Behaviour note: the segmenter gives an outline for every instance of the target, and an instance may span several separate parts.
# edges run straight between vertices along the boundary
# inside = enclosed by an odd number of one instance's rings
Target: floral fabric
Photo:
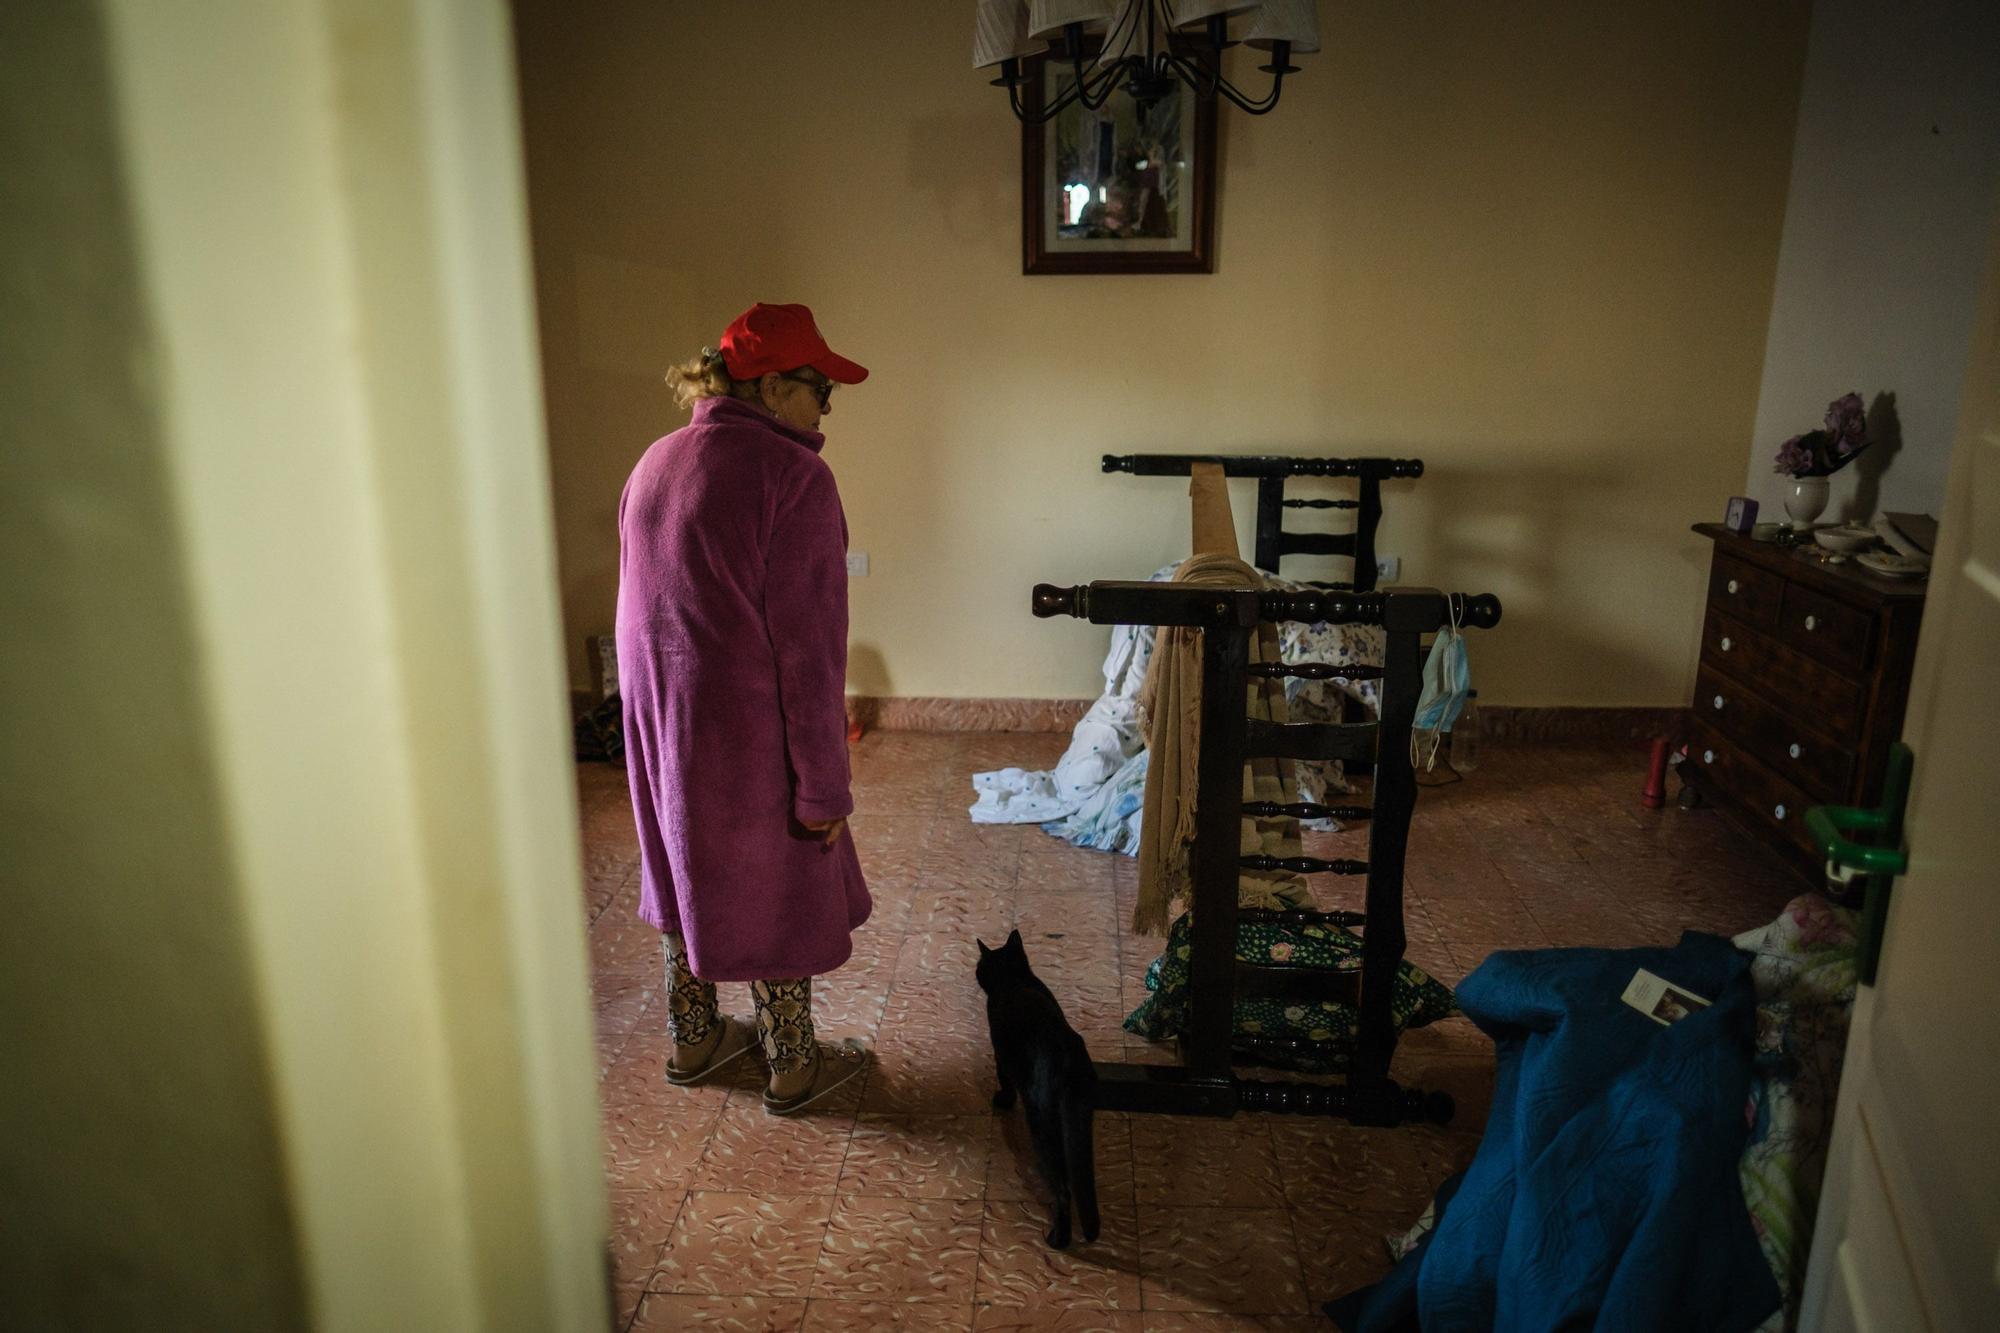
[[[1753,1129],[1738,1167],[1743,1193],[1757,1237],[1785,1300],[1785,1309],[1765,1324],[1767,1330],[1788,1327],[1794,1322],[1818,1205],[1857,980],[1855,914],[1813,893],[1794,899],[1773,923],[1735,938],[1736,948],[1755,954],[1750,971],[1757,994],[1756,1072],[1746,1113]]]
[[[1137,709],[1137,694],[1156,644],[1155,626],[1115,626],[1104,667],[1105,691],[1077,727],[1068,751],[1052,772],[1038,773],[1009,768],[973,776],[977,799],[968,812],[975,823],[1039,823],[1046,832],[1080,846],[1136,856],[1140,843],[1143,793],[1149,761]],[[1288,622],[1278,625],[1280,655],[1284,662],[1325,662],[1340,666],[1381,663],[1386,646],[1380,626]],[[1370,717],[1379,716],[1379,680],[1284,680],[1286,704],[1292,721],[1315,723],[1341,721],[1342,697],[1358,702]],[[1320,803],[1350,791],[1340,760],[1297,762],[1296,800]],[[1307,591],[1307,585],[1266,576],[1265,586],[1282,591]],[[1168,581],[1179,562],[1156,571],[1148,581]],[[1329,831],[1339,827],[1330,820],[1301,825]]]
[[[1268,998],[1238,997],[1233,1026],[1238,1054],[1246,1061],[1315,1073],[1337,1073],[1347,1067],[1358,1038],[1358,1013],[1354,1007],[1336,1001],[1294,1002]],[[1239,962],[1258,965],[1359,971],[1362,963],[1362,937],[1330,925],[1298,927],[1246,922],[1237,926],[1236,957]],[[1188,984],[1191,935],[1189,915],[1184,913],[1171,926],[1164,952],[1147,970],[1146,985],[1151,994],[1125,1019],[1125,1029],[1149,1040],[1167,1040],[1184,1031],[1189,1009]],[[1399,965],[1390,1007],[1396,1029],[1420,1027],[1456,1012],[1451,991],[1420,968],[1406,962]],[[1260,1042],[1292,1039],[1305,1044],[1295,1050],[1260,1046]]]

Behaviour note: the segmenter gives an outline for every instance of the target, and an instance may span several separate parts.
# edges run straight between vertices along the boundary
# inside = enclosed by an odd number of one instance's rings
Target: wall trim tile
[[[1036,699],[849,696],[849,712],[869,730],[1044,732],[1068,732],[1080,721],[1092,701],[1081,699]],[[1684,707],[1522,707],[1483,704],[1480,710],[1487,740],[1501,745],[1642,742],[1658,736],[1679,737],[1684,730],[1687,711]]]

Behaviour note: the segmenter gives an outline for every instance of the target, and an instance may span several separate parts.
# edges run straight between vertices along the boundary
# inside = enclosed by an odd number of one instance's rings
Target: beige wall
[[[0,142],[11,146],[0,205],[0,308],[0,581],[0,881],[6,921],[0,946],[0,1326],[12,1328],[304,1328],[306,1308],[252,959],[196,636],[154,350],[112,102],[104,28],[92,6],[0,8]]]
[[[1759,405],[1744,490],[1779,519],[1788,479],[1772,473],[1773,455],[1785,438],[1819,426],[1825,403],[1852,389],[1869,401],[1876,447],[1834,477],[1825,519],[1867,520],[1878,510],[1941,513],[1980,281],[2000,191],[2000,7],[1984,0],[1909,5],[1887,0],[1817,0],[1814,11]]]
[[[500,0],[252,0],[196,6],[104,0],[0,9],[0,641],[0,1329],[539,1330],[605,1326],[605,1203],[547,485],[508,16]]]
[[[564,608],[575,684],[584,684],[581,637],[610,627],[616,583],[615,505],[624,476],[649,441],[683,423],[659,377],[754,299],[809,302],[837,346],[875,370],[870,383],[836,397],[828,449],[870,577],[854,581],[852,691],[877,695],[1092,696],[1106,630],[1027,615],[1031,584],[1139,577],[1186,552],[1186,501],[1176,482],[1101,475],[1100,453],[1181,450],[1421,455],[1430,475],[1390,487],[1381,548],[1404,558],[1403,581],[1501,593],[1507,622],[1472,648],[1482,698],[1512,704],[1671,704],[1684,700],[1693,672],[1706,545],[1686,532],[1739,486],[1757,398],[1806,32],[1805,3],[1628,6],[1345,3],[1323,7],[1325,44],[1268,118],[1223,114],[1217,273],[1206,277],[1026,277],[1020,274],[1018,128],[970,65],[968,5],[901,3],[560,4],[518,0],[517,19]]]

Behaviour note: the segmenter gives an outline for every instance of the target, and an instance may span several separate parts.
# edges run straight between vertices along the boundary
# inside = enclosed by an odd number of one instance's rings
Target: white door
[[[1972,351],[1905,729],[1916,762],[1905,826],[1911,866],[1893,891],[1876,986],[1860,990],[1802,1308],[1802,1328],[1889,1333],[1917,1330],[2000,1330],[2000,985],[2000,677],[2000,242],[1991,257]]]

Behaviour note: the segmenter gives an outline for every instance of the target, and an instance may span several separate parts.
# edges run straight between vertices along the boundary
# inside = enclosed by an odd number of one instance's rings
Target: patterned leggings
[[[761,980],[751,983],[758,1034],[772,1073],[787,1074],[803,1068],[813,1056],[815,1034],[811,1011],[811,978]],[[676,1045],[698,1046],[708,1039],[720,1020],[715,985],[696,977],[689,968],[684,938],[667,932],[663,936],[669,1031]]]

